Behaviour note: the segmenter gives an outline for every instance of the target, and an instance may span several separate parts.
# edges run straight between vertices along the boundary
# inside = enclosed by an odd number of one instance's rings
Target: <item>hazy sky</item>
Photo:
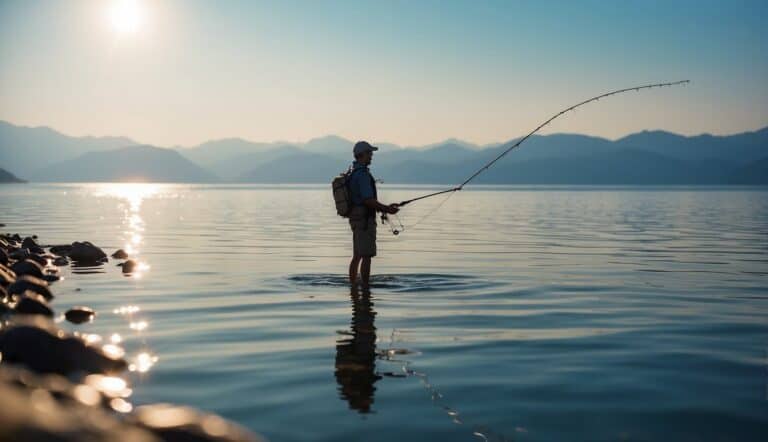
[[[354,1],[344,2],[137,0],[138,16],[129,9],[113,14],[118,0],[0,0],[0,119],[23,125],[47,125],[70,135],[123,135],[155,145],[189,145],[216,138],[239,137],[259,141],[285,140],[298,141],[329,134],[414,145],[455,137],[481,143],[506,140],[525,133],[560,108],[608,90],[652,82],[691,79],[691,86],[629,94],[598,102],[559,120],[544,132],[577,132],[613,138],[646,128],[659,128],[687,134],[738,132],[768,126],[768,1],[470,1]]]

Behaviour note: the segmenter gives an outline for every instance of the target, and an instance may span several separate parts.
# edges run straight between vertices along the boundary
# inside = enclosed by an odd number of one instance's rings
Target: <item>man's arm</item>
[[[399,210],[396,204],[385,205],[381,203],[375,198],[368,198],[363,201],[365,206],[375,211],[388,213],[393,214],[397,213]]]

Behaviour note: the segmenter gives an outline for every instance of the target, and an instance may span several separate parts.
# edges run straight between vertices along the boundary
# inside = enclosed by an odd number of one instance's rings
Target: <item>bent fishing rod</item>
[[[497,156],[478,170],[463,182],[455,187],[441,191],[425,195],[398,203],[397,206],[401,207],[413,202],[443,194],[455,192],[462,190],[464,186],[486,170],[511,151],[519,146],[530,137],[562,115],[579,107],[606,97],[632,91],[637,91],[659,87],[682,85],[690,82],[690,80],[683,80],[672,82],[651,84],[626,88],[605,93],[588,99],[565,109],[552,116],[519,140],[503,151]]]

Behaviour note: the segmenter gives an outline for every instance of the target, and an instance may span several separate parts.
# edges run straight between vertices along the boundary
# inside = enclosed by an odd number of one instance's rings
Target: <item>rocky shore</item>
[[[17,234],[0,234],[0,397],[4,399],[0,411],[0,441],[196,441],[258,441],[262,438],[221,417],[183,406],[165,404],[143,405],[135,408],[128,400],[131,391],[124,374],[128,367],[127,360],[107,352],[84,334],[67,332],[56,325],[52,287],[59,278],[59,267],[71,264],[94,265],[108,262],[107,253],[89,242],[76,242],[66,245],[40,246],[35,236],[23,237]],[[72,308],[63,314],[65,319],[75,324],[91,321],[99,313],[86,306]],[[111,256],[126,260],[120,264],[125,274],[131,272],[136,265],[124,251],[118,250]]]

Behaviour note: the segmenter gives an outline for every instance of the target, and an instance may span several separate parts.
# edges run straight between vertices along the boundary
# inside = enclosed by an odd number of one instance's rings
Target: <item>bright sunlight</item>
[[[119,34],[134,34],[140,30],[145,20],[145,11],[142,4],[139,0],[115,0],[109,9],[108,14],[109,20],[113,30]]]

